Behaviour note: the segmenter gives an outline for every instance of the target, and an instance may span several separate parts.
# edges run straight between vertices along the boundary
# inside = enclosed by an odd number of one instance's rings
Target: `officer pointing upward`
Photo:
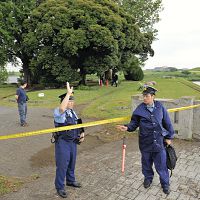
[[[75,168],[77,149],[77,143],[84,141],[84,135],[83,129],[75,129],[67,131],[61,131],[56,133],[55,152],[56,166],[56,170],[55,187],[59,196],[66,198],[68,193],[65,190],[65,182],[66,185],[78,188],[81,187],[80,183],[76,182],[75,177]],[[54,110],[54,119],[55,127],[60,127],[64,126],[77,124],[79,119],[73,109],[74,105],[73,87],[69,88],[71,87],[67,81],[67,93],[59,96],[61,99],[61,103],[59,107]]]
[[[130,123],[126,125],[117,125],[117,129],[123,131],[127,131],[131,132],[135,130],[139,127],[139,146],[141,153],[142,159],[141,157],[142,165],[142,172],[144,176],[144,182],[143,184],[145,188],[150,187],[154,176],[154,172],[152,168],[154,162],[155,168],[160,177],[160,181],[164,194],[170,194],[169,179],[169,174],[166,163],[166,153],[164,145],[164,141],[168,145],[169,145],[174,136],[174,130],[167,111],[162,104],[158,101],[154,100],[157,90],[151,86],[147,86],[142,93],[143,93],[143,101],[133,112]]]

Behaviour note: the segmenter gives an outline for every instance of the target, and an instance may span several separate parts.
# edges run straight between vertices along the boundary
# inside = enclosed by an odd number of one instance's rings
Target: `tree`
[[[21,60],[23,65],[22,66],[25,78],[28,82],[29,84],[31,80],[31,76],[29,66],[30,60],[32,57],[32,55],[27,55],[24,45],[23,40],[23,36],[27,33],[25,29],[24,28],[24,20],[28,18],[32,9],[36,6],[36,2],[33,0],[22,0],[24,1],[17,0],[13,1],[9,0],[2,0],[0,3],[0,55],[2,55],[1,59],[2,65],[6,63],[7,62],[17,63],[19,57]]]
[[[163,0],[113,0],[116,2],[120,5],[129,13],[133,16],[134,16],[139,27],[141,28],[142,32],[150,32],[154,34],[154,36],[157,32],[157,31],[154,27],[155,23],[159,22],[160,18],[159,17],[159,13],[163,10],[162,1]]]
[[[112,0],[115,2],[125,10],[132,16],[135,18],[136,23],[140,28],[141,32],[143,32],[145,36],[145,37],[148,41],[148,44],[152,44],[156,37],[157,31],[154,27],[155,23],[159,22],[160,18],[159,19],[159,14],[163,9],[162,4],[162,0]],[[122,59],[122,64],[121,62],[122,67],[128,63],[132,62],[133,55],[128,52],[125,52],[124,55],[125,59]],[[140,57],[139,57],[135,59],[139,59],[138,63],[139,62],[143,65],[144,62],[148,59],[147,54],[140,54]],[[154,52],[152,49],[150,52],[150,56],[154,56]],[[137,71],[137,69],[131,69],[131,65],[129,67],[130,71]],[[149,45],[145,48],[149,49]],[[127,72],[126,72],[126,78],[127,76]],[[135,66],[133,65],[132,65],[133,68]]]
[[[80,74],[82,82],[85,85],[85,75],[95,73],[100,74],[105,71],[120,65],[121,62],[125,62],[126,57],[127,54],[131,56],[137,54],[145,58],[148,54],[152,54],[150,35],[141,33],[138,26],[135,23],[135,19],[121,8],[110,0],[47,0],[43,2],[32,12],[30,17],[25,20],[25,25],[27,34],[24,34],[23,41],[27,55],[34,55],[30,61],[31,70],[33,74],[39,81],[41,77],[47,76],[50,77],[55,77],[56,81],[61,82],[72,79]]]
[[[0,66],[0,83],[4,83],[8,78],[8,73],[6,69],[5,68],[5,67]]]
[[[81,78],[84,85],[86,74],[96,73],[99,74],[107,70],[115,67],[119,69],[124,67],[124,63],[129,62],[125,59],[131,58],[134,55],[138,55],[142,59],[146,59],[149,54],[153,55],[153,50],[151,49],[152,35],[148,33],[141,33],[141,32],[133,16],[129,14],[111,0],[32,0],[16,1],[7,0],[0,2],[0,55],[2,55],[3,63],[7,61],[17,63],[17,58],[21,58],[24,76],[28,83],[51,82],[61,83],[67,80],[72,80]]]
[[[126,80],[130,80],[137,81],[143,80],[144,74],[141,68],[142,63],[141,63],[137,57],[134,56],[130,59],[127,60],[129,61],[125,64],[123,72],[124,72],[124,76]]]
[[[187,70],[183,70],[181,73],[187,76],[190,74],[191,74],[191,72]]]

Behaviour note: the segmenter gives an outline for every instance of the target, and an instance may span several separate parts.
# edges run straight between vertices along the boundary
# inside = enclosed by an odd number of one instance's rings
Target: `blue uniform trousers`
[[[166,153],[165,149],[164,149],[159,152],[141,152],[142,156],[142,172],[145,178],[151,182],[153,182],[152,181],[154,174],[152,167],[154,162],[154,164],[155,168],[158,174],[159,174],[161,186],[164,188],[169,186],[169,173],[166,164]]]
[[[56,165],[56,169],[55,188],[58,190],[64,189],[65,185],[65,182],[75,182],[75,173],[74,175],[76,159],[77,149],[77,144],[72,141],[73,140],[65,141],[64,139],[60,138],[59,137],[58,142],[55,143],[55,151]]]

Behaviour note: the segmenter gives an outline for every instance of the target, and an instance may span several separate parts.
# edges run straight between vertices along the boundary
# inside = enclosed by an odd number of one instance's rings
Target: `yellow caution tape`
[[[3,140],[17,138],[26,137],[35,135],[39,135],[49,133],[61,131],[68,130],[70,130],[85,127],[89,127],[99,125],[111,123],[123,121],[128,120],[130,119],[130,115],[129,117],[123,117],[110,119],[97,121],[84,123],[85,124],[81,124],[66,126],[55,128],[41,130],[28,132],[23,133],[19,133],[8,135],[6,135],[0,136],[0,140]]]
[[[61,127],[48,129],[41,130],[21,133],[12,134],[8,135],[4,135],[0,136],[0,140],[12,139],[17,138],[26,137],[36,135],[40,135],[55,132],[67,130],[70,130],[80,128],[89,127],[93,126],[106,124],[111,123],[119,122],[129,120],[130,118],[130,116],[125,116],[127,117],[114,118],[105,120],[101,120],[92,122],[89,122],[82,124],[73,125]],[[184,107],[171,109],[168,109],[168,112],[175,112],[190,109],[198,107],[200,107],[200,104],[196,105]]]
[[[186,110],[195,108],[200,107],[200,104],[196,104],[198,105],[195,105],[183,107],[178,108],[168,109],[168,112],[174,112]]]

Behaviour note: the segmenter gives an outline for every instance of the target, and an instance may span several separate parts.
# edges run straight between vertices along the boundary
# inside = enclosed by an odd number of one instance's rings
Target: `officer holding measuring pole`
[[[154,172],[152,168],[154,162],[155,168],[160,177],[160,181],[164,194],[170,194],[169,179],[169,174],[166,163],[166,153],[164,145],[164,141],[168,145],[169,145],[174,136],[174,130],[167,111],[159,101],[154,100],[157,90],[150,86],[146,86],[143,92],[143,101],[134,111],[132,115],[130,123],[126,125],[117,125],[117,129],[123,131],[127,131],[131,132],[135,130],[139,127],[139,146],[141,153],[142,159],[141,157],[142,165],[142,172],[144,176],[144,182],[143,184],[145,188],[149,188],[153,180]]]
[[[81,187],[80,183],[76,182],[75,175],[75,168],[77,149],[77,144],[80,144],[84,139],[84,134],[83,129],[75,129],[67,131],[62,131],[54,133],[55,141],[55,152],[56,166],[56,170],[55,187],[59,196],[66,198],[68,193],[65,190],[65,182],[66,185],[78,188]],[[59,127],[77,124],[79,120],[76,114],[73,109],[74,105],[73,87],[69,88],[71,87],[67,81],[67,93],[59,96],[61,99],[61,103],[59,107],[54,110],[54,119],[55,127]]]

